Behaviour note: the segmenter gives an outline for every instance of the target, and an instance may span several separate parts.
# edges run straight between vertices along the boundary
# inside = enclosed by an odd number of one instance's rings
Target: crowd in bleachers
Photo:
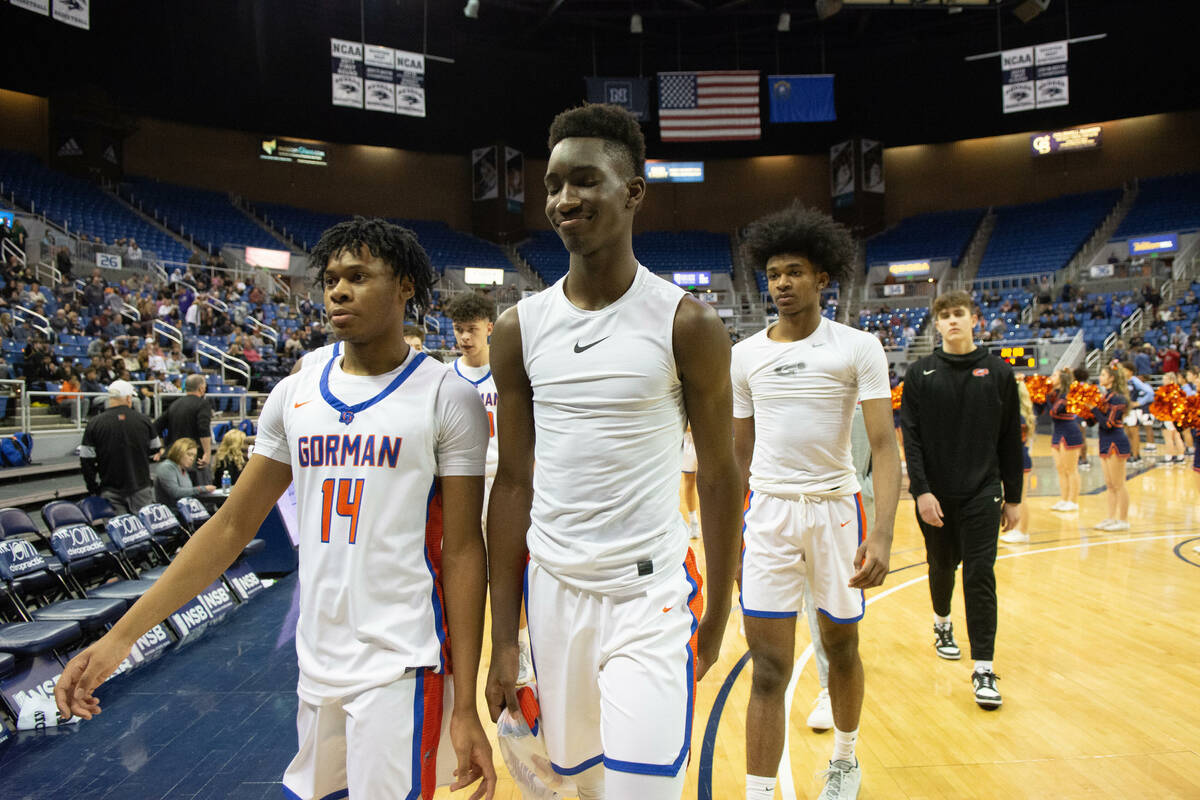
[[[864,307],[860,309],[855,327],[873,333],[885,347],[906,347],[924,327],[930,310],[926,307],[902,309],[890,309],[886,304],[874,309]]]

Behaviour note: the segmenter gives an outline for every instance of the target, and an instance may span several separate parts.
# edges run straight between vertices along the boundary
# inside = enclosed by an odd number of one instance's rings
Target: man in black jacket
[[[161,446],[151,420],[131,407],[135,389],[129,382],[117,380],[109,384],[107,410],[88,421],[79,450],[82,471],[89,492],[106,498],[119,513],[135,513],[144,506],[154,502],[154,492],[150,476],[150,458]]]
[[[931,313],[943,347],[910,365],[906,371],[901,415],[911,495],[916,499],[918,521],[926,543],[930,592],[935,616],[936,652],[943,658],[955,660],[962,656],[954,639],[950,614],[957,564],[963,563],[963,590],[974,671],[972,677],[976,701],[984,709],[1001,706],[993,665],[997,610],[994,568],[999,529],[1009,530],[1018,523],[1023,473],[1018,396],[1012,366],[974,344],[972,331],[978,315],[967,292],[955,291],[936,298]]]
[[[191,438],[199,444],[199,451],[191,475],[194,485],[212,484],[211,463],[211,432],[212,406],[206,398],[206,379],[201,373],[187,376],[185,383],[185,396],[172,401],[154,423],[159,434],[164,437],[164,450],[180,438]]]

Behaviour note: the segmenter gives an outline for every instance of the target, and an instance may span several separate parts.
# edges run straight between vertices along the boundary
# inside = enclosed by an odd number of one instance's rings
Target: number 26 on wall
[[[349,518],[349,544],[355,544],[357,528],[365,478],[346,478],[344,479],[327,479],[323,481],[321,489],[322,493],[321,542],[326,543],[330,542],[330,531],[333,511],[339,516]]]

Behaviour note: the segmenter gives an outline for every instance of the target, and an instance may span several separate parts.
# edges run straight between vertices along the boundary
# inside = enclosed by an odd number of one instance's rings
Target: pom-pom
[[[1178,405],[1179,409],[1178,417],[1175,420],[1176,424],[1183,429],[1192,429],[1196,431],[1200,431],[1200,395],[1184,396]]]
[[[901,381],[896,386],[891,389],[891,401],[893,410],[897,410],[901,408],[902,403],[903,381]]]
[[[1040,405],[1045,404],[1047,395],[1051,388],[1053,383],[1051,379],[1047,376],[1036,374],[1025,375],[1024,380],[1032,402]]]
[[[1179,422],[1184,410],[1185,402],[1187,398],[1178,385],[1169,383],[1161,386],[1155,391],[1154,399],[1147,409],[1152,416],[1163,421]]]
[[[1092,419],[1091,410],[1101,404],[1103,400],[1103,394],[1097,386],[1084,382],[1076,382],[1071,385],[1066,397],[1066,411],[1086,419]]]

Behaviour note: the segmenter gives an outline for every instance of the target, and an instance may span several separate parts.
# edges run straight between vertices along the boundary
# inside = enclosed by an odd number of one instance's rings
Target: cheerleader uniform
[[[1084,446],[1084,436],[1076,415],[1068,411],[1066,397],[1060,397],[1057,391],[1053,391],[1047,396],[1047,401],[1050,405],[1050,413],[1053,429],[1051,444],[1052,448],[1078,449]]]
[[[1128,407],[1128,402],[1126,398],[1110,391],[1099,406],[1095,410],[1099,433],[1099,449],[1101,458],[1107,458],[1114,455],[1119,458],[1126,459],[1131,455],[1130,443],[1123,429],[1124,425],[1123,419]],[[1107,414],[1103,413],[1107,408]]]

